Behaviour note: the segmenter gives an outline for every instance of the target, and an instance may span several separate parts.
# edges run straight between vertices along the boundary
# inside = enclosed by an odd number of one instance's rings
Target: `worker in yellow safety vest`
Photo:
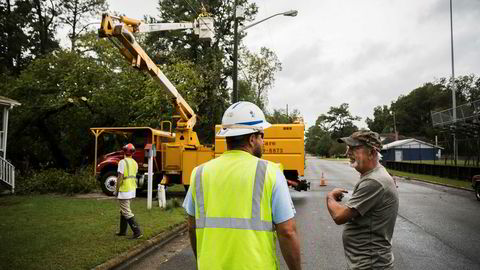
[[[279,269],[279,263],[276,257],[276,241],[277,235],[284,259],[290,269],[301,269],[300,249],[294,216],[295,212],[286,181],[279,165],[262,159],[264,130],[272,125],[265,120],[264,113],[255,105],[249,102],[237,102],[229,107],[225,112],[222,119],[222,128],[216,135],[220,137],[226,137],[227,149],[221,156],[197,167],[192,172],[189,189],[183,205],[188,215],[189,236],[199,270],[207,269],[211,270],[222,269],[234,270],[239,269]]]
[[[131,210],[130,203],[132,199],[136,197],[136,176],[138,169],[138,164],[132,157],[135,152],[135,148],[133,144],[129,143],[122,148],[125,156],[118,164],[118,173],[116,189],[116,193],[120,208],[120,230],[116,235],[125,237],[127,229],[127,222],[133,231],[133,235],[132,239],[136,239],[143,236],[139,226],[135,219],[134,215]]]

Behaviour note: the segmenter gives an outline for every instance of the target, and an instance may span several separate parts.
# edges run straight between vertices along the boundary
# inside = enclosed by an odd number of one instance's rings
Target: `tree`
[[[31,43],[30,49],[33,55],[37,56],[44,55],[59,47],[58,41],[56,41],[54,36],[58,25],[57,21],[59,12],[58,8],[59,2],[58,0],[43,1],[41,0],[32,0],[32,11],[29,25],[31,28],[28,32],[30,37]]]
[[[255,92],[251,83],[245,80],[239,79],[238,80],[238,86],[237,90],[238,92],[238,96],[239,100],[244,101],[248,101],[252,103],[255,103]]]
[[[7,70],[9,66],[18,65],[18,73],[13,76],[1,73],[0,93],[23,103],[11,111],[8,156],[19,169],[54,167],[71,170],[92,161],[92,145],[94,141],[88,128],[107,126],[149,126],[159,129],[161,120],[171,120],[174,113],[174,108],[169,97],[149,75],[136,71],[106,39],[98,40],[95,33],[82,31],[89,13],[88,2],[93,11],[104,1],[70,1],[66,3],[56,0],[42,1],[38,0],[26,1],[18,0],[13,6],[0,5],[0,14],[16,14],[10,22],[0,17],[1,30],[12,24],[18,25],[9,32],[0,34],[0,53],[8,59],[1,59],[2,70]],[[233,3],[222,1],[212,1],[209,7],[215,15],[216,41],[210,44],[193,36],[177,31],[136,38],[155,60],[161,69],[200,117],[195,128],[203,142],[213,141],[214,125],[220,123],[224,111],[230,103],[228,81],[231,71],[230,59],[233,36]],[[197,6],[193,12],[187,2],[160,1],[162,21],[192,21],[200,10]],[[72,49],[60,49],[53,35],[60,22],[71,26]],[[247,8],[247,19],[251,20],[256,12],[256,5],[241,1]],[[24,37],[18,48],[11,46],[12,37]],[[253,93],[247,84],[244,93],[249,94]]]
[[[346,155],[346,145],[343,143],[338,143],[337,141],[333,141],[333,142],[328,152],[329,154],[329,156],[338,157],[345,157]]]
[[[394,128],[393,127],[393,115],[390,110],[390,109],[387,105],[383,105],[383,107],[381,106],[377,106],[374,108],[373,119],[371,119],[367,117],[366,122],[368,126],[369,129],[378,133],[382,133],[393,132]]]
[[[450,80],[446,78],[441,78],[433,82],[429,82],[413,90],[406,95],[402,95],[392,102],[390,106],[385,105],[374,107],[373,119],[367,118],[366,123],[371,130],[378,132],[391,132],[393,129],[393,115],[394,113],[398,132],[403,135],[413,137],[432,139],[437,133],[432,127],[431,113],[448,109],[452,106],[451,98],[452,88],[452,84]],[[473,75],[459,76],[455,78],[456,95],[457,106],[480,99],[480,78]]]
[[[455,86],[457,90],[457,97],[461,103],[457,102],[458,105],[468,102],[472,102],[480,99],[480,77],[476,77],[473,73],[469,75],[455,77]],[[448,91],[451,91],[453,85],[443,77],[440,81]]]
[[[333,141],[329,132],[324,130],[320,126],[316,125],[310,127],[305,134],[306,139],[305,142],[305,150],[306,152],[314,155],[330,157],[329,150],[332,145],[333,145],[334,141]]]
[[[319,139],[326,134],[328,134],[329,135],[327,131],[323,130],[320,126],[316,125],[310,127],[309,128],[305,134],[306,139],[305,140],[305,151],[308,153],[316,155],[318,147]]]
[[[321,114],[317,119],[314,126],[311,126],[306,133],[305,148],[308,153],[329,157],[333,155],[342,155],[344,152],[343,148],[336,143],[337,138],[348,136],[359,128],[353,124],[353,121],[359,121],[361,118],[357,116],[352,116],[348,108],[349,106],[346,102],[337,107],[330,107],[330,110],[325,114]]]
[[[102,11],[108,10],[108,5],[105,0],[71,0],[69,1],[62,1],[59,8],[61,14],[59,18],[62,23],[70,27],[69,36],[71,43],[71,50],[74,51],[76,46],[76,42],[79,36],[86,28],[89,24],[90,19],[95,15],[97,15]]]
[[[27,19],[31,10],[31,5],[29,1],[15,1],[13,5],[12,5],[10,0],[5,0],[5,2],[0,2],[0,74],[6,74],[8,73],[18,75],[23,68],[30,62],[31,58],[30,56],[25,56],[29,47],[28,35],[22,30],[26,28],[29,23]]]
[[[299,120],[300,116],[300,111],[296,109],[294,109],[291,113],[287,114],[285,110],[281,109],[273,109],[273,113],[268,113],[266,114],[266,118],[269,123],[276,124],[288,124],[293,123],[298,120]]]
[[[22,0],[14,1],[13,6],[10,0],[6,0],[0,3],[0,29],[2,30],[0,36],[0,70],[2,73],[9,73],[17,76],[34,58],[45,55],[59,47],[58,43],[55,39],[54,35],[56,31],[58,10],[57,11],[58,0],[43,1],[39,0],[31,0],[33,1]]]
[[[440,84],[426,83],[426,84],[413,90],[407,95],[399,97],[396,101],[392,103],[390,110],[395,113],[396,119],[397,130],[399,133],[407,136],[433,138],[435,132],[433,129],[431,119],[431,112],[447,107],[450,102],[451,94],[447,91],[445,86]]]
[[[121,56],[111,57],[119,53],[107,40],[94,42],[95,57],[59,50],[44,57],[35,59],[29,67],[21,73],[18,79],[10,81],[9,85],[3,85],[1,90],[8,96],[23,103],[12,110],[11,127],[9,134],[9,156],[20,169],[50,167],[69,169],[77,168],[92,159],[93,136],[88,129],[92,127],[113,126],[142,126],[147,124],[155,128],[160,127],[160,120],[169,120],[172,114],[170,101],[149,76],[133,69]],[[96,38],[92,35],[83,37],[79,41],[80,46],[86,46]]]
[[[355,131],[358,130],[358,127],[354,125],[353,121],[360,121],[362,117],[356,116],[352,116],[349,110],[349,106],[346,102],[337,107],[332,106],[328,112],[319,116],[316,121],[316,125],[321,126],[323,130],[325,130],[331,133],[332,138],[338,138],[348,136]]]
[[[334,143],[334,142],[331,137],[330,134],[326,133],[319,137],[315,147],[315,154],[319,156],[330,157],[330,153],[329,151],[332,146]]]
[[[247,82],[250,86],[251,91],[253,91],[254,103],[258,105],[260,108],[264,109],[268,103],[268,90],[273,86],[275,79],[275,73],[282,70],[281,64],[274,52],[265,47],[261,47],[259,55],[244,49],[241,59],[245,59],[239,63],[244,78],[242,79]]]
[[[154,60],[161,65],[170,65],[179,60],[190,61],[193,65],[198,77],[203,83],[192,88],[191,93],[198,93],[192,98],[184,96],[195,110],[199,118],[196,125],[196,130],[201,141],[213,141],[215,124],[220,123],[223,113],[230,103],[228,83],[228,79],[232,74],[231,59],[233,44],[234,3],[230,1],[216,1],[203,2],[207,12],[215,15],[215,41],[211,43],[200,40],[196,36],[186,34],[180,31],[159,32],[150,34],[145,41],[148,54],[155,55]],[[194,21],[202,12],[202,7],[198,3],[194,4],[180,1],[159,0],[160,12],[159,17],[161,22]],[[238,5],[244,6],[247,20],[251,20],[258,10],[255,4],[250,4],[245,0],[239,0]]]

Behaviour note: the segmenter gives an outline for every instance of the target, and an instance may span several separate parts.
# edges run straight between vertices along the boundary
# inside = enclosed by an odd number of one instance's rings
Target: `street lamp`
[[[232,103],[238,102],[238,31],[238,22],[237,11],[235,11],[234,26],[234,40],[233,63],[233,73],[232,78],[233,84],[232,99]],[[245,31],[245,30],[265,21],[279,15],[294,17],[298,14],[298,10],[291,10],[287,11],[274,14],[259,21],[253,23],[240,29],[240,32]],[[235,6],[236,8],[236,1]]]
[[[283,12],[272,15],[259,21],[253,23],[240,29],[240,33],[241,32],[258,24],[276,16],[282,15],[285,16],[295,17],[298,13],[298,11],[296,10],[292,10],[284,12]]]

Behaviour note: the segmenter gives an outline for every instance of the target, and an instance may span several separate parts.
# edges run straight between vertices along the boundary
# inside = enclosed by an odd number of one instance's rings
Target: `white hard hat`
[[[230,137],[244,135],[259,132],[270,127],[272,125],[266,121],[265,116],[261,109],[259,107],[252,103],[244,101],[240,101],[231,105],[225,112],[222,119],[222,127],[216,136],[221,137]]]

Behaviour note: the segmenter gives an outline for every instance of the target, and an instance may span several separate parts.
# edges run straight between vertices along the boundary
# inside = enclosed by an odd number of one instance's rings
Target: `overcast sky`
[[[274,87],[269,90],[269,109],[289,106],[289,110],[298,109],[304,117],[308,126],[312,125],[320,114],[327,112],[331,106],[338,106],[345,102],[349,104],[351,113],[363,118],[356,124],[361,127],[366,127],[365,121],[366,117],[372,118],[374,107],[378,105],[388,105],[402,94],[407,94],[416,87],[439,78],[451,76],[450,31],[450,11],[449,0],[277,0],[256,0],[259,10],[256,20],[260,20],[274,14],[293,9],[298,10],[297,17],[288,17],[278,16],[248,29],[244,43],[251,51],[258,52],[262,46],[272,49],[277,55],[282,63],[283,70],[277,74]],[[456,75],[480,74],[480,0],[453,0],[453,11],[455,70]],[[130,17],[141,18],[144,14],[158,16],[157,0],[109,0],[110,10],[120,12]]]

